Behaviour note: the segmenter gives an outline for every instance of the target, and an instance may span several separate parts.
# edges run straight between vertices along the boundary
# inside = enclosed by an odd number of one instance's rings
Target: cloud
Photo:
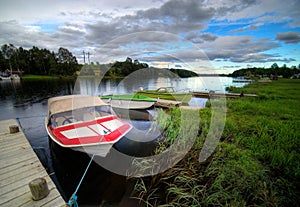
[[[256,23],[258,24],[254,24],[248,25],[244,27],[239,28],[229,31],[229,33],[244,32],[247,30],[258,30],[261,25],[263,24],[259,23]]]
[[[194,43],[202,43],[206,41],[214,41],[219,37],[210,33],[206,33],[200,34],[197,32],[192,32],[188,34],[185,38],[185,39]]]
[[[285,33],[277,33],[276,38],[276,40],[282,41],[286,43],[287,44],[296,44],[300,42],[300,34],[297,32],[287,32]]]
[[[208,57],[211,61],[216,60],[230,61],[239,63],[246,62],[257,62],[261,63],[269,61],[273,57],[272,55],[264,54],[265,51],[279,47],[279,45],[275,43],[270,39],[264,38],[260,38],[256,39],[251,36],[221,36],[213,42],[207,42],[201,45],[203,48],[207,48],[206,53]]]
[[[205,8],[203,0],[170,0],[158,8],[153,8],[146,10],[138,11],[135,17],[142,20],[147,23],[148,22],[150,23],[149,26],[151,26],[151,23],[155,22],[157,24],[154,26],[159,26],[158,29],[162,29],[161,25],[165,28],[161,31],[174,32],[185,32],[188,28],[190,32],[191,31],[205,28],[206,26],[205,24],[213,17],[214,13],[214,8]]]
[[[223,68],[240,68],[242,66],[238,65],[227,65],[223,66]]]

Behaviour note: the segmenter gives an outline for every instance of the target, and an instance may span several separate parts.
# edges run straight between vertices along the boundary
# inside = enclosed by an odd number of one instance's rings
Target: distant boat
[[[0,76],[0,80],[19,80],[20,79],[19,75],[15,74],[10,75],[8,74],[1,74]]]
[[[119,95],[111,95],[101,96],[100,98],[106,103],[110,105],[114,108],[131,109],[146,109],[150,108],[155,104],[156,100],[152,98],[138,94],[123,94]]]
[[[11,76],[11,80],[20,80],[20,76],[16,74],[12,74]]]
[[[236,78],[235,78],[231,81],[233,82],[248,83],[250,83],[254,81],[252,79],[248,79],[244,77],[238,77]]]
[[[186,104],[191,100],[192,96],[192,94],[183,92],[176,92],[174,88],[172,87],[161,87],[156,90],[142,90],[136,91],[136,93],[142,95],[157,99],[163,99],[170,100],[179,101],[185,104]]]
[[[0,76],[0,80],[11,80],[11,75],[9,74],[1,73]]]
[[[105,157],[109,152],[112,146],[117,142],[132,129],[131,125],[123,120],[112,114],[111,107],[106,104],[98,97],[83,95],[71,95],[67,96],[63,96],[51,98],[48,101],[48,115],[45,124],[47,132],[52,141],[56,143],[59,147],[72,149],[76,151],[85,152],[89,154],[94,154],[98,156]]]

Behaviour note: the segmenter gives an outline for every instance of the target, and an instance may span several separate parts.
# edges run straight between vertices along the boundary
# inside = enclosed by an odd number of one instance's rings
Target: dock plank
[[[17,121],[13,119],[9,120],[0,121],[0,197],[0,207],[11,206],[33,206],[37,207],[46,206],[66,206],[64,201],[54,184],[36,155],[21,129],[19,133],[12,134],[9,133],[9,126],[14,125],[18,125]],[[45,178],[47,182],[50,192],[47,197],[38,201],[34,201],[31,194],[29,186],[28,187],[29,182],[37,178]]]
[[[4,167],[1,166],[0,173],[0,177],[4,174],[5,174],[10,171],[17,169],[21,168],[19,167],[24,167],[28,165],[30,165],[36,162],[39,162],[39,160],[36,160],[35,157],[27,157],[27,159],[19,161],[22,163],[15,163],[11,165]]]

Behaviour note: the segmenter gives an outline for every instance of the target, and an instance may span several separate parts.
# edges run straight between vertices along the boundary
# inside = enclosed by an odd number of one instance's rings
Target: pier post
[[[38,178],[33,180],[29,183],[29,187],[31,191],[33,200],[40,200],[46,197],[49,193],[49,191],[47,183],[45,179],[43,178]]]
[[[10,127],[9,125],[9,130],[10,134],[13,134],[19,132],[19,126],[15,125],[11,125]]]

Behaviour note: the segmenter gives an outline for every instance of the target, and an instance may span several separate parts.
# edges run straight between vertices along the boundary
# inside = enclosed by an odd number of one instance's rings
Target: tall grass
[[[211,114],[210,109],[199,110],[200,118],[200,128],[194,145],[187,155],[172,168],[155,176],[144,178],[136,179],[135,197],[148,206],[221,206],[297,206],[300,199],[300,154],[299,150],[300,142],[300,114],[299,110],[300,100],[300,80],[281,79],[270,83],[253,83],[241,89],[231,88],[234,92],[254,93],[260,95],[256,98],[250,98],[244,97],[227,101],[227,117],[225,127],[220,142],[213,155],[204,163],[198,163],[198,157],[209,129]],[[178,124],[181,114],[180,109],[173,109],[161,122],[166,129],[164,134],[165,142],[160,143],[157,153],[162,151],[178,138]],[[188,127],[193,125],[193,120],[186,119],[184,124]]]

